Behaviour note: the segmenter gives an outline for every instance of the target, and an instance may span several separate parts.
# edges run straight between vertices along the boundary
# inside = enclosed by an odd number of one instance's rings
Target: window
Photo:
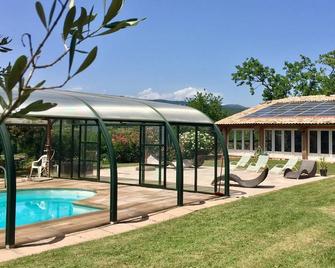
[[[234,131],[230,131],[229,133],[228,144],[228,149],[234,149]]]
[[[335,131],[332,131],[332,154],[335,154]]]
[[[309,134],[309,152],[312,153],[317,153],[317,131],[310,131]]]
[[[290,130],[285,130],[284,133],[284,151],[287,152],[291,152],[292,148],[291,132]]]
[[[241,150],[242,148],[242,130],[237,130],[235,131],[236,135],[236,150]]]
[[[245,130],[243,131],[244,135],[244,150],[250,150],[250,144],[251,146],[250,141],[250,130]]]
[[[259,131],[254,130],[253,133],[253,148],[251,149],[256,150],[257,150],[257,149],[259,145]]]
[[[281,149],[282,143],[282,131],[280,130],[276,130],[275,133],[275,151],[280,152],[282,151],[282,147]]]
[[[329,154],[329,131],[321,131],[321,154]]]
[[[272,131],[270,130],[266,130],[265,133],[265,147],[266,151],[272,151]]]
[[[294,152],[302,152],[302,138],[301,131],[296,130],[295,132],[294,130]]]

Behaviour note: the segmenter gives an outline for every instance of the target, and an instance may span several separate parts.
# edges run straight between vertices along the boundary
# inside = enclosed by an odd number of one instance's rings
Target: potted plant
[[[325,157],[321,157],[319,162],[320,174],[322,176],[327,176],[327,171],[328,165],[326,161],[325,162]]]

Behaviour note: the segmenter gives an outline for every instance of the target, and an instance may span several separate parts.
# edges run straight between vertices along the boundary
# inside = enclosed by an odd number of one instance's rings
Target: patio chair
[[[292,158],[288,160],[285,165],[281,164],[277,164],[272,168],[270,170],[271,173],[278,174],[282,174],[287,169],[291,169],[292,171],[298,162],[298,158]]]
[[[42,175],[46,168],[48,159],[47,155],[43,155],[37,160],[32,162],[31,170],[30,173],[29,178],[33,177],[32,176],[33,170],[37,170],[37,174],[39,178],[43,176]],[[54,159],[55,151],[53,151],[53,153],[50,158],[50,167],[56,168],[56,174],[58,174],[59,167],[58,164],[51,164],[53,157]]]
[[[41,176],[45,169],[47,164],[47,155],[43,155],[37,160],[32,162],[31,169],[29,177],[31,178],[32,176],[33,170],[37,170],[38,177],[42,177]]]
[[[255,164],[251,163],[247,168],[246,170],[248,171],[259,172],[264,169],[266,168],[269,158],[269,156],[267,155],[260,155],[258,158],[257,162]]]
[[[246,168],[247,165],[251,158],[251,155],[250,154],[246,154],[242,156],[239,160],[240,161],[231,161],[230,164],[230,170],[235,170],[239,168]]]
[[[284,171],[284,176],[285,178],[296,179],[307,178],[314,177],[316,173],[317,168],[317,164],[316,161],[310,160],[303,160],[300,167],[298,171],[292,171],[292,169],[288,168]]]
[[[194,167],[193,162],[193,160],[189,159],[183,159],[183,167],[186,168],[192,168]],[[177,163],[178,162],[175,161],[171,162],[171,164],[175,169],[177,165]]]
[[[269,170],[266,166],[263,170],[256,178],[252,179],[245,180],[238,176],[239,175],[233,174],[231,173],[229,177],[231,181],[237,182],[238,186],[248,188],[255,188],[267,178]],[[224,175],[217,177],[218,184],[219,183],[222,181],[224,181]],[[215,181],[213,181],[212,184],[213,185]]]
[[[154,157],[153,155],[149,155],[147,159],[146,160],[146,164],[159,165],[159,160]]]

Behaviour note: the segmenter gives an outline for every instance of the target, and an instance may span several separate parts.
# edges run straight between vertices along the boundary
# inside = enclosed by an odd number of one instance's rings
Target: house
[[[288,158],[294,155],[302,159],[318,159],[325,156],[326,161],[335,162],[335,96],[319,96],[313,96],[291,97],[278,100],[268,101],[216,122],[226,138],[228,148],[231,155],[241,155],[247,152],[254,152],[259,146],[273,158]]]

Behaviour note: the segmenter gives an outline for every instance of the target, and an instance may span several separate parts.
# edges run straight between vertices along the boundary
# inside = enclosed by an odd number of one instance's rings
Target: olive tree
[[[44,33],[42,39],[36,43],[31,33],[23,33],[21,38],[22,44],[27,50],[26,55],[20,55],[6,66],[0,66],[0,105],[2,108],[2,112],[0,116],[0,124],[8,117],[21,117],[25,116],[30,112],[48,110],[58,104],[45,102],[41,99],[33,102],[28,105],[23,105],[33,92],[39,90],[63,88],[73,77],[78,75],[89,67],[95,61],[99,48],[95,46],[87,51],[83,45],[88,40],[109,35],[127,27],[137,25],[141,20],[134,18],[117,21],[113,20],[118,14],[123,4],[124,0],[102,1],[103,9],[103,14],[99,14],[95,11],[94,6],[89,7],[77,5],[74,0],[52,0],[47,8],[39,1],[35,1],[35,7],[37,16],[41,23]],[[67,75],[60,78],[59,84],[50,86],[45,79],[32,85],[32,80],[35,74],[41,70],[50,69],[65,60],[67,58]],[[45,47],[51,36],[59,34],[64,48],[63,52],[58,55],[50,62],[41,62],[41,56],[49,52]],[[11,41],[10,37],[4,36],[0,36],[0,53],[12,53]],[[73,66],[77,54],[82,54],[83,59],[75,70]]]

